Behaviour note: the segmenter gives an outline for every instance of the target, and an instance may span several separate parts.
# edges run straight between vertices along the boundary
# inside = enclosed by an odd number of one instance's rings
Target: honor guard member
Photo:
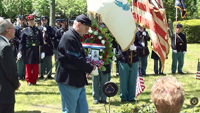
[[[160,59],[158,55],[152,50],[151,58],[154,59],[154,72],[155,74],[159,74],[164,75],[163,71],[161,71],[162,69],[162,64]],[[158,65],[159,62],[159,67]]]
[[[89,28],[91,25],[91,21],[88,17],[83,14],[77,16],[75,22],[74,20],[73,28],[70,28],[62,37],[58,47],[58,55],[59,65],[55,75],[55,80],[57,83],[60,91],[62,104],[62,112],[65,113],[87,113],[89,112],[88,107],[88,105],[86,97],[85,84],[88,84],[86,77],[86,73],[90,73],[92,75],[98,75],[98,71],[97,67],[87,62],[85,52],[80,40],[80,39],[84,34],[88,33]]]
[[[38,28],[42,31],[43,35],[44,44],[45,50],[45,55],[44,59],[41,60],[41,77],[39,78],[43,79],[44,78],[43,76],[45,73],[45,69],[48,75],[47,76],[47,78],[52,79],[54,79],[51,76],[52,72],[51,69],[52,71],[51,67],[52,69],[52,63],[53,47],[52,39],[54,36],[52,27],[48,26],[47,23],[47,18],[46,16],[42,16],[41,19],[41,26]]]
[[[58,30],[58,28],[59,30],[61,25],[60,24],[60,19],[56,19],[55,27],[53,27],[54,35],[54,36],[52,40],[54,46],[53,50],[55,62],[56,63],[55,66],[55,71],[57,70],[58,64],[58,60],[57,62],[58,56],[57,47],[59,42],[59,40],[58,42],[55,36],[55,35]]]
[[[57,49],[59,43],[61,38],[66,31],[68,30],[68,26],[67,26],[65,18],[64,18],[62,19],[61,20],[61,28],[57,30],[55,34],[55,38],[53,42],[54,42],[54,48]],[[56,65],[56,70],[58,66],[57,56],[56,54],[56,62],[57,60]]]
[[[143,48],[142,52],[138,53],[139,57],[139,59],[140,63],[139,63],[141,67],[141,69],[142,75],[146,75],[147,62],[149,53],[148,45],[147,41],[150,41],[150,38],[147,31],[145,31],[145,28],[141,27],[143,26],[138,25],[138,30],[136,34],[137,37],[139,37],[141,43],[143,47]]]
[[[73,27],[74,20],[70,20],[69,23],[68,29],[69,27],[69,29]]]
[[[134,42],[127,51],[122,52],[122,51],[118,44],[117,51],[119,63],[119,68],[120,86],[120,94],[121,102],[127,102],[125,101],[134,102],[135,100],[135,96],[136,86],[136,82],[138,70],[139,59],[138,56],[138,52],[141,52],[143,48],[142,46],[139,38],[137,34],[135,37],[135,41]]]
[[[16,59],[17,58],[17,54],[19,51],[19,41],[21,40],[20,37],[20,36],[22,32],[27,26],[25,23],[26,23],[25,18],[23,15],[19,15],[18,18],[18,25],[15,26],[15,37],[13,39],[13,48]],[[17,67],[18,71],[19,79],[22,80],[20,79],[25,79],[25,65],[22,59],[21,57],[21,59],[17,59]]]
[[[39,18],[38,17],[36,21],[37,25],[35,26],[39,27],[37,26],[41,26],[41,19]]]
[[[44,49],[44,44],[41,30],[40,30],[35,26],[34,15],[29,15],[27,18],[28,24],[29,26],[25,28],[22,32],[20,36],[21,39],[19,45],[19,52],[17,56],[20,59],[23,55],[23,60],[25,64],[26,71],[25,74],[25,78],[28,84],[29,87],[32,83],[32,85],[36,85],[36,83],[38,76],[38,65],[40,61],[40,57],[42,60],[45,56]],[[42,47],[41,51],[39,51],[39,46],[43,46]]]
[[[176,73],[177,63],[178,60],[178,73],[180,74],[184,74],[182,70],[184,63],[184,56],[187,50],[187,44],[186,35],[181,32],[182,30],[182,26],[183,28],[182,24],[179,23],[178,25],[177,23],[176,30],[177,35],[175,40],[175,33],[172,37],[171,41],[171,45],[173,50],[172,55],[172,66],[171,71],[173,74]]]

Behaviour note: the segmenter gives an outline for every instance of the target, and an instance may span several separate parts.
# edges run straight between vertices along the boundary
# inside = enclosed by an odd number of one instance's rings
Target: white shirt
[[[1,35],[0,36],[4,38],[8,44],[10,44],[8,39],[5,37]]]

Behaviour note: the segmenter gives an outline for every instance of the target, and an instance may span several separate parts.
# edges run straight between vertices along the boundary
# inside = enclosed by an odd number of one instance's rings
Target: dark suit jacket
[[[16,62],[15,59],[14,54],[11,47],[10,48],[9,42],[8,44],[4,38],[0,36],[0,103],[3,104],[14,104],[15,102],[15,88],[16,90],[19,86],[19,82],[18,78]]]

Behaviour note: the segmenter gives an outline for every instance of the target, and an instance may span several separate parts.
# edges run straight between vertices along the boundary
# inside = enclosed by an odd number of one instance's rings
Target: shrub
[[[178,21],[177,24],[180,23],[184,26],[183,27],[182,32],[186,35],[187,41],[187,42],[192,43],[199,43],[200,41],[200,32],[199,34],[200,26],[200,19],[192,19],[190,20]],[[176,22],[174,22],[173,24],[175,27],[176,23]]]

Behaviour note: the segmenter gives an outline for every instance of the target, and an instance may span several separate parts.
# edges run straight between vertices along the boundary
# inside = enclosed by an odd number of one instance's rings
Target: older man
[[[80,41],[81,36],[82,36],[88,32],[89,26],[91,26],[91,20],[83,14],[77,16],[75,22],[74,20],[73,28],[69,29],[62,37],[60,42],[58,46],[58,56],[59,64],[55,77],[55,79],[58,85],[60,91],[62,102],[62,112],[65,113],[88,113],[88,104],[86,98],[86,93],[84,85],[87,84],[86,73],[90,73],[96,75],[98,75],[98,69],[94,66],[90,64],[86,61],[86,56],[84,50]]]
[[[3,19],[1,16],[0,18],[0,113],[14,113],[15,94],[15,90],[17,90],[20,86],[19,80],[18,79],[17,68],[14,55],[11,47],[10,46],[9,40],[15,36],[15,30],[12,24],[9,19]]]

